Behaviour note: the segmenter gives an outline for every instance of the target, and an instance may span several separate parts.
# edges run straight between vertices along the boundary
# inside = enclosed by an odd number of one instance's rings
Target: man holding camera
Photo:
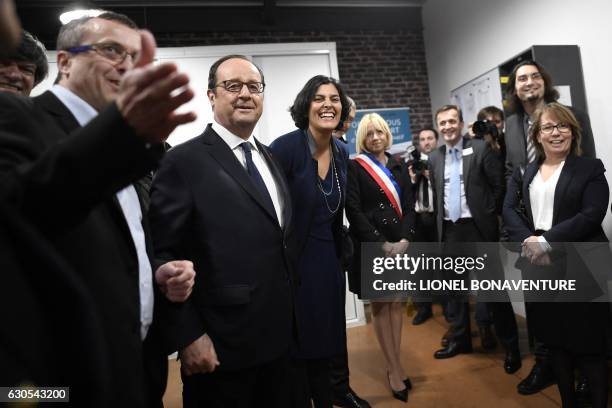
[[[411,151],[407,159],[408,168],[414,193],[415,201],[416,218],[415,231],[416,231],[415,242],[436,242],[436,225],[434,216],[433,197],[433,192],[429,177],[429,171],[427,165],[428,155],[437,147],[438,141],[438,134],[436,130],[432,128],[423,128],[419,132],[414,144],[416,148]],[[412,322],[413,325],[420,325],[432,317],[432,303],[430,302],[416,302],[417,312]]]

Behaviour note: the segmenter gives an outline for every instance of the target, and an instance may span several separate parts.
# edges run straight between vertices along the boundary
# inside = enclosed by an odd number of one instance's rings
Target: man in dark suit
[[[176,346],[180,352],[184,407],[290,407],[286,378],[288,373],[288,350],[292,339],[293,303],[289,249],[291,210],[288,188],[279,168],[266,148],[255,139],[253,131],[263,109],[264,78],[260,69],[243,56],[230,55],[216,61],[209,71],[208,94],[215,119],[201,135],[170,150],[162,162],[152,185],[150,216],[156,254],[163,260],[179,258],[192,260],[199,273],[191,298],[184,304],[174,329]]]
[[[505,140],[506,146],[506,179],[512,174],[513,169],[518,167],[524,170],[528,164],[535,159],[535,149],[528,139],[529,130],[531,126],[531,118],[536,110],[546,103],[556,101],[560,96],[558,91],[553,86],[553,80],[546,70],[539,63],[529,60],[521,62],[515,66],[509,77],[505,102],[508,112],[506,120]],[[588,115],[580,110],[570,107],[581,127],[582,137],[581,147],[583,156],[592,157],[596,156],[594,140]]]
[[[430,169],[435,195],[435,206],[438,241],[450,244],[451,251],[458,248],[473,251],[472,245],[463,245],[460,243],[481,242],[497,242],[499,238],[498,216],[500,212],[505,188],[502,183],[502,164],[493,154],[484,141],[472,139],[462,138],[463,122],[461,112],[456,105],[445,105],[436,111],[436,121],[439,132],[443,136],[445,144],[432,152],[429,157]],[[448,345],[434,354],[435,358],[441,359],[453,357],[460,353],[468,353],[472,351],[469,310],[468,301],[454,299],[456,313],[448,335]],[[516,325],[511,305],[507,302],[495,304],[493,313],[500,338],[506,338],[506,359],[504,366],[507,372],[513,372],[520,367],[520,358]],[[504,333],[510,329],[513,333]]]
[[[171,93],[187,84],[188,78],[176,73],[176,67],[169,65],[151,66],[155,50],[154,40],[149,33],[140,33],[127,17],[109,12],[99,17],[76,20],[64,26],[58,39],[58,85],[33,101],[5,95],[0,99],[0,169],[5,180],[19,187],[13,196],[20,210],[41,230],[67,262],[79,275],[79,281],[87,288],[102,328],[102,343],[106,351],[99,357],[107,361],[109,385],[104,394],[109,406],[159,406],[165,386],[165,368],[168,354],[157,334],[158,328],[153,319],[154,303],[156,316],[163,317],[168,301],[183,300],[189,293],[194,273],[190,261],[176,261],[153,267],[149,261],[146,224],[141,221],[146,210],[139,199],[139,186],[129,185],[156,164],[162,152],[161,144],[176,125],[193,120],[193,114],[177,114],[173,111],[193,95],[190,90],[172,98]],[[133,57],[139,53],[143,53],[137,64]],[[151,116],[151,106],[160,110]]]
[[[536,155],[535,148],[529,138],[529,132],[532,124],[531,119],[537,109],[541,107],[546,103],[556,101],[559,97],[559,93],[553,86],[553,81],[549,73],[537,61],[525,60],[515,66],[509,77],[505,104],[509,111],[506,121],[505,141],[506,145],[506,179],[510,176],[515,168],[520,168],[523,172],[527,165],[535,160]],[[534,338],[534,353],[536,357],[535,363],[529,375],[517,385],[518,393],[526,395],[534,394],[554,383],[553,373],[548,363],[548,348],[541,342]],[[582,137],[581,142],[582,155],[588,157],[596,157],[594,141],[588,114],[577,109],[570,107],[580,125]],[[527,319],[529,312],[529,304],[527,304]],[[584,388],[585,384],[581,384],[578,388]]]
[[[433,189],[430,182],[430,174],[428,168],[418,172],[417,166],[423,165],[410,160],[413,158],[407,156],[409,173],[414,194],[415,200],[416,222],[415,229],[416,233],[415,238],[415,242],[437,242],[436,227],[436,223],[434,215]],[[427,161],[430,153],[437,148],[438,140],[438,134],[436,130],[431,128],[423,128],[418,132],[415,145],[416,149],[420,152],[420,161]],[[416,302],[417,312],[412,322],[413,325],[420,325],[432,317],[432,301]]]

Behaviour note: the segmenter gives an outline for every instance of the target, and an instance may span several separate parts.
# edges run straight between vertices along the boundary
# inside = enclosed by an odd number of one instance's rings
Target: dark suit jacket
[[[289,261],[287,251],[291,227],[291,202],[282,173],[264,146],[258,143],[258,148],[263,152],[284,200],[283,216],[285,228],[280,228],[275,214],[270,213],[245,169],[224,141],[208,126],[202,135],[172,149],[168,152],[154,178],[151,193],[150,220],[156,253],[162,260],[187,259],[193,261],[197,276],[191,297],[182,307],[174,328],[176,349],[181,350],[206,333],[210,336],[219,358],[221,370],[236,370],[268,362],[287,353],[291,339],[293,313]]]
[[[542,234],[552,246],[552,268],[531,267],[523,257],[516,263],[525,274],[542,278],[552,271],[552,278],[575,279],[580,295],[580,300],[589,300],[599,297],[602,293],[600,287],[607,284],[609,274],[610,252],[601,224],[607,211],[609,188],[604,174],[605,170],[601,160],[582,157],[568,156],[557,183],[554,196],[552,228]],[[593,354],[605,352],[609,321],[609,304],[600,302],[587,303],[574,301],[573,303],[535,303],[530,314],[538,339],[550,346],[560,347],[582,353]],[[535,234],[529,188],[540,166],[537,161],[528,165],[523,178],[519,168],[515,169],[508,185],[508,191],[504,201],[503,219],[511,241],[520,242]],[[590,244],[586,246],[574,244],[579,242],[603,242],[603,245]]]
[[[0,286],[0,350],[0,384],[7,386],[30,384],[53,386],[71,386],[70,399],[75,406],[104,407],[110,403],[106,398],[109,391],[111,371],[106,359],[107,349],[101,339],[104,333],[89,292],[78,275],[60,256],[47,240],[11,205],[0,201],[0,269],[3,273],[3,282]]]
[[[463,175],[466,200],[474,221],[484,240],[488,242],[499,241],[498,214],[500,214],[504,193],[504,187],[502,183],[502,174],[503,170],[501,162],[484,142],[485,141],[463,138],[463,150],[472,148],[472,154],[463,155]],[[442,241],[444,213],[444,176],[446,145],[442,145],[429,155],[430,180],[433,180],[434,199],[438,233],[438,239]]]
[[[404,218],[400,220],[384,192],[361,165],[355,160],[350,160],[348,168],[348,185],[346,209],[352,235],[360,242],[382,242],[387,241],[396,242],[403,238],[412,240],[415,232],[415,214],[413,192],[409,176],[402,163],[389,156],[386,167],[390,170],[400,188],[401,194],[400,199]]]
[[[608,184],[604,175],[605,170],[601,160],[569,155],[562,170],[556,187],[553,211],[553,227],[542,235],[549,243],[564,242],[583,242],[588,241],[605,242],[607,239],[601,225],[607,211],[609,192]],[[535,233],[533,225],[532,213],[529,192],[529,187],[541,164],[535,161],[529,165],[521,178],[520,169],[515,169],[508,185],[508,190],[504,201],[503,216],[508,233],[512,241],[521,242]],[[517,211],[519,204],[519,197],[523,200],[525,212]]]
[[[505,123],[506,165],[506,178],[509,178],[512,173],[514,168],[521,167],[526,168],[526,143],[523,125],[523,112],[518,112],[510,115],[506,118]],[[582,139],[581,146],[583,156],[588,157],[595,158],[596,156],[594,140],[589,118],[586,113],[571,107],[568,107],[574,114],[582,129],[581,133]]]
[[[400,197],[403,217],[400,219],[384,192],[364,168],[355,160],[350,160],[348,167],[348,179],[346,209],[346,213],[350,226],[350,231],[355,247],[355,256],[349,271],[349,286],[352,292],[361,296],[361,242],[396,242],[404,238],[412,241],[415,234],[415,226],[416,214],[412,187],[407,169],[402,162],[388,155],[387,167],[400,187],[401,195]]]
[[[315,187],[317,182],[317,162],[312,157],[308,143],[308,136],[303,130],[297,129],[274,140],[270,147],[273,156],[280,164],[288,183],[293,205],[293,221],[297,251],[294,261],[297,262],[309,235],[311,222],[315,211],[318,191]],[[332,152],[334,156],[340,184],[343,194],[340,208],[343,208],[346,198],[346,176],[348,157],[348,151],[346,145],[337,139],[333,138]],[[343,218],[342,211],[338,211],[333,226],[333,231],[338,257],[341,256],[342,241],[341,232]]]
[[[67,261],[79,274],[91,295],[104,330],[104,343],[109,351],[106,356],[112,373],[112,382],[108,397],[111,405],[144,406],[142,343],[140,339],[140,316],[138,270],[136,253],[126,221],[114,198],[114,193],[146,173],[159,159],[162,150],[148,148],[123,120],[114,104],[84,128],[80,128],[73,116],[53,94],[48,92],[32,100],[0,97],[0,171],[8,178],[15,178],[22,187],[19,202],[22,210],[48,238]]]

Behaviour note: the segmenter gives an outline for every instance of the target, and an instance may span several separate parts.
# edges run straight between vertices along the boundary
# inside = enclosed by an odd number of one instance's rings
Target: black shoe
[[[344,408],[371,408],[370,404],[365,400],[361,398],[349,387],[348,392],[338,397],[334,397],[333,401],[333,405]]]
[[[446,331],[441,340],[441,346],[444,348],[448,347],[449,343],[450,331],[450,329]]]
[[[552,371],[548,365],[536,362],[528,376],[518,384],[517,389],[520,394],[525,395],[529,395],[534,394],[554,384],[555,382]]]
[[[412,389],[412,385],[411,381],[408,377],[402,381],[404,382],[404,383],[407,389],[410,390]]]
[[[578,381],[575,392],[576,398],[576,403],[577,407],[589,407],[592,405],[590,387],[585,376],[581,376]]]
[[[421,325],[433,316],[432,311],[430,308],[419,308],[412,322],[413,325]]]
[[[507,374],[512,374],[522,367],[521,356],[519,350],[508,350],[505,357],[504,364],[504,369]]]
[[[497,341],[489,325],[479,327],[479,332],[481,340],[481,345],[483,349],[487,350],[491,350],[495,349],[497,345]]]
[[[455,341],[449,341],[448,346],[435,352],[433,357],[437,359],[442,359],[451,358],[461,353],[472,353],[472,348],[471,344],[461,344]]]
[[[387,372],[387,378],[394,398],[404,402],[407,402],[408,398],[408,389],[407,385],[403,390],[398,391],[394,390],[391,386],[389,375],[389,372]]]

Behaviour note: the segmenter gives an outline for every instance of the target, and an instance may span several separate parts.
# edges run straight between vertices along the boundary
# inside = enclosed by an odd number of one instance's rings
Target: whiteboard
[[[495,106],[503,110],[499,69],[496,67],[490,71],[451,91],[450,97],[451,103],[460,107],[462,111],[464,121],[466,125],[475,121],[479,110],[487,106]]]

